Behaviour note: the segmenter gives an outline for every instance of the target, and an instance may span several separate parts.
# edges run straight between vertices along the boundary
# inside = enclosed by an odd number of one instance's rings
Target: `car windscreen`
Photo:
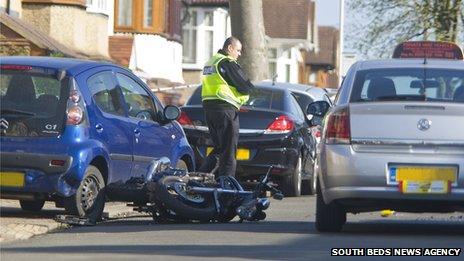
[[[56,136],[60,134],[64,126],[65,113],[67,97],[69,96],[69,78],[66,77],[60,81],[55,74],[16,70],[2,70],[0,76],[0,90],[2,126],[1,135],[6,136],[33,137],[40,136],[44,137]]]
[[[356,75],[354,85],[352,89],[350,101],[355,102],[386,101],[406,101],[447,102],[464,103],[464,70],[449,69],[415,68],[396,68],[394,69],[380,69],[359,71]]]
[[[264,109],[279,110],[283,110],[284,106],[284,94],[283,90],[274,90],[257,86],[249,93],[250,99],[243,105],[245,106],[255,108]],[[201,87],[198,87],[193,93],[189,100],[188,99],[187,105],[202,105],[201,98]]]

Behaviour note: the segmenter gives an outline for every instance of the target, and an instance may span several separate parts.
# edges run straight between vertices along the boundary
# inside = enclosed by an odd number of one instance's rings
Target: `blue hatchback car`
[[[128,201],[143,204],[147,199],[140,190],[149,169],[161,157],[169,158],[173,166],[194,170],[193,152],[181,127],[176,120],[179,115],[179,109],[174,106],[163,106],[144,83],[127,69],[108,63],[73,59],[38,57],[2,57],[0,61],[1,70],[0,77],[1,113],[0,121],[1,139],[1,164],[0,181],[2,198],[19,199],[23,210],[40,211],[46,201],[54,201],[58,207],[64,207],[68,212],[84,217],[100,219],[106,200]]]

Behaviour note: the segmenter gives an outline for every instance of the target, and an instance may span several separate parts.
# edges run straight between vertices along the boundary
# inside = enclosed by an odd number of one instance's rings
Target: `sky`
[[[340,23],[339,21],[340,19],[339,13],[340,9],[340,0],[316,0],[316,18],[318,25],[329,25],[337,27],[339,27]]]

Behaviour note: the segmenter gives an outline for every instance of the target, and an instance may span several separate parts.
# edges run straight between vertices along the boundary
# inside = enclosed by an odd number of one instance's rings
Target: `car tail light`
[[[66,112],[67,120],[67,124],[70,125],[78,125],[84,121],[85,119],[85,111],[82,96],[77,87],[77,84],[74,79],[71,79],[71,86],[68,99]]]
[[[2,70],[15,70],[24,71],[28,71],[32,70],[32,68],[31,66],[19,65],[1,65],[0,68]]]
[[[312,127],[311,130],[312,133],[315,138],[321,138],[321,133],[320,126],[315,126],[317,127]]]
[[[266,133],[287,133],[294,129],[294,122],[288,116],[284,115],[281,116],[277,117],[268,127],[265,132]]]
[[[184,127],[192,127],[194,126],[192,121],[188,116],[185,111],[181,111],[180,117],[179,117],[177,121]]]
[[[349,111],[348,107],[343,108],[343,109],[335,111],[328,116],[327,121],[325,128],[325,142],[328,144],[350,144],[351,137],[350,126],[350,118]]]
[[[76,125],[77,125],[82,122],[83,116],[83,110],[78,106],[73,106],[70,108],[68,108],[67,113],[67,124]]]

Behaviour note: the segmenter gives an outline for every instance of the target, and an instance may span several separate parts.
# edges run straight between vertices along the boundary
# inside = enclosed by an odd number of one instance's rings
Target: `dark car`
[[[240,109],[239,116],[240,121],[239,140],[237,155],[237,178],[242,181],[254,181],[264,174],[270,165],[276,166],[272,171],[272,179],[279,185],[286,195],[298,196],[302,193],[312,193],[310,185],[313,171],[315,142],[311,135],[307,118],[295,97],[295,93],[288,88],[280,87],[279,83],[274,84],[265,82],[257,84],[250,96],[249,101]],[[194,91],[192,96],[182,108],[179,120],[194,151],[198,167],[205,157],[212,149],[212,144],[205,121],[201,100],[201,86]],[[298,91],[298,95],[305,95],[305,91]]]
[[[2,57],[0,78],[1,84],[1,163],[0,182],[2,198],[19,199],[23,209],[39,211],[46,200],[55,201],[57,205],[81,216],[97,217],[101,215],[106,198],[110,200],[127,201],[140,201],[133,189],[137,188],[137,181],[145,179],[149,167],[162,157],[168,157],[174,166],[194,169],[193,152],[186,139],[182,128],[175,120],[179,114],[178,108],[171,106],[164,107],[143,82],[128,70],[113,64],[74,59],[35,57]]]

